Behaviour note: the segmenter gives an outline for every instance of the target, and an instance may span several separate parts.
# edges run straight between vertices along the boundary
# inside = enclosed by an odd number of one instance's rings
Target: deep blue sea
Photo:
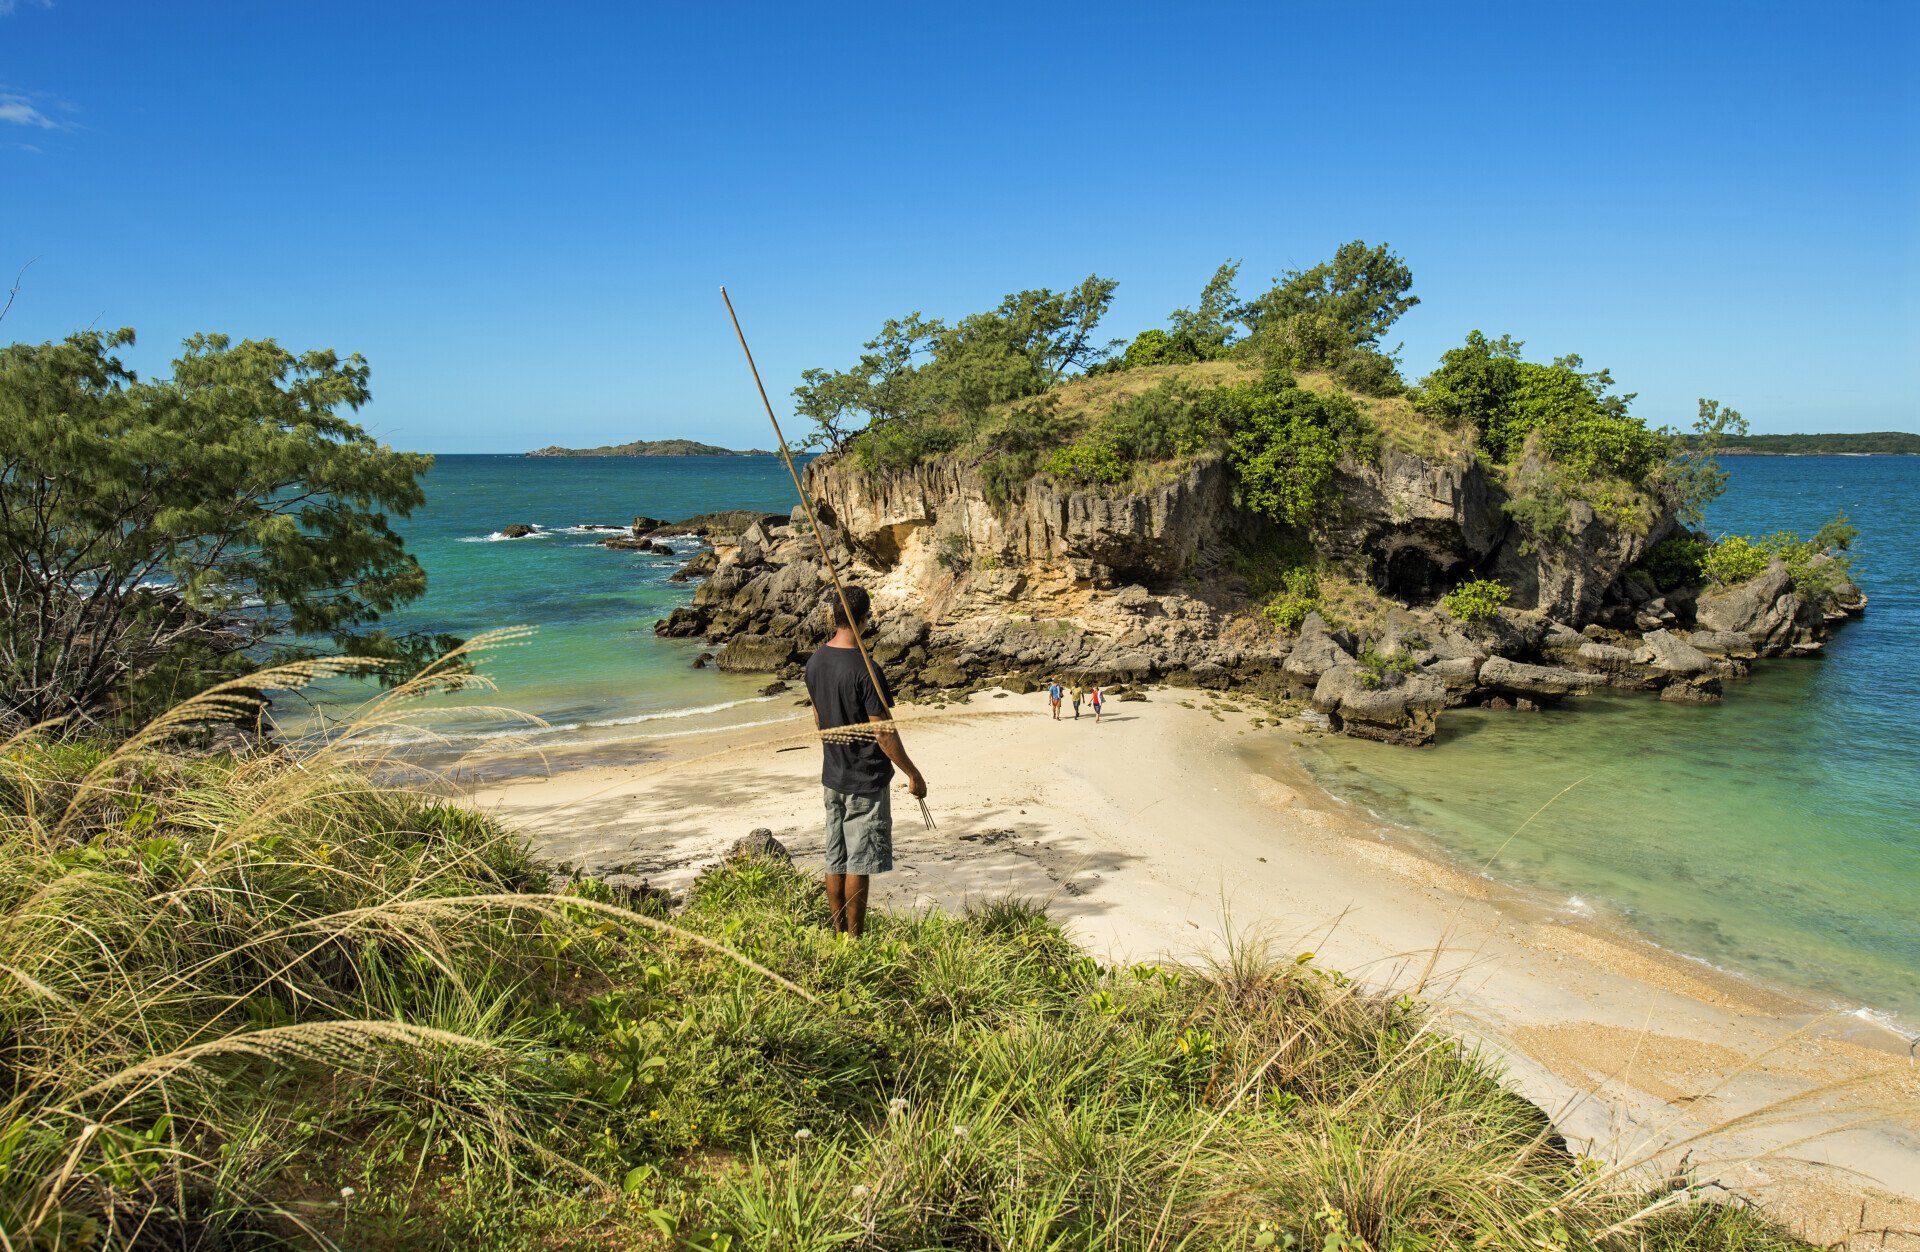
[[[1866,618],[1842,628],[1821,658],[1767,662],[1715,707],[1668,706],[1649,698],[1597,698],[1539,715],[1460,710],[1445,715],[1437,747],[1414,751],[1337,738],[1313,742],[1307,764],[1329,789],[1425,834],[1465,865],[1539,890],[1573,913],[1610,913],[1677,951],[1823,994],[1834,1003],[1920,1019],[1920,458],[1728,458],[1732,486],[1709,517],[1714,531],[1813,530],[1843,507],[1859,527],[1856,577],[1872,599]],[[636,513],[673,519],[716,508],[790,509],[793,490],[777,458],[540,458],[442,455],[427,480],[428,504],[401,528],[430,575],[430,592],[393,624],[469,635],[506,624],[538,627],[532,642],[496,653],[484,665],[500,686],[490,699],[545,719],[540,743],[646,739],[715,726],[795,717],[790,697],[758,697],[764,679],[692,669],[697,643],[656,639],[651,624],[692,592],[667,580],[681,559],[606,550],[581,525],[626,525]],[[455,732],[483,737],[501,729],[489,716],[473,716]],[[499,529],[516,521],[544,528],[536,538],[499,540]]]

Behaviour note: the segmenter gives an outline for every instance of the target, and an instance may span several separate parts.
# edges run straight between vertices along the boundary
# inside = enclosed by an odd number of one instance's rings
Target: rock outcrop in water
[[[1391,449],[1369,464],[1342,463],[1335,480],[1338,509],[1314,540],[1326,560],[1350,571],[1371,600],[1338,627],[1316,611],[1289,634],[1257,612],[1235,560],[1276,537],[1235,505],[1233,475],[1223,459],[1205,455],[1136,490],[1104,491],[1034,477],[1012,499],[996,502],[974,464],[939,456],[905,471],[870,472],[851,458],[820,458],[806,469],[828,555],[842,577],[868,586],[878,606],[873,651],[904,695],[1063,678],[1111,684],[1150,682],[1238,689],[1310,703],[1340,732],[1412,745],[1431,741],[1443,709],[1473,702],[1526,707],[1610,688],[1656,692],[1668,700],[1709,701],[1754,658],[1815,651],[1830,624],[1862,610],[1865,600],[1849,581],[1823,594],[1800,593],[1782,562],[1736,588],[1659,590],[1638,566],[1654,543],[1681,530],[1669,511],[1642,529],[1610,523],[1584,502],[1570,500],[1563,530],[1544,541],[1511,520],[1503,486],[1472,456],[1449,461]],[[714,534],[711,567],[691,602],[655,626],[659,634],[718,642],[721,669],[789,675],[826,632],[827,585],[817,545],[798,508],[789,519],[758,518],[732,535]],[[1508,607],[1473,627],[1454,620],[1438,602],[1446,590],[1474,578],[1496,578],[1512,591]]]

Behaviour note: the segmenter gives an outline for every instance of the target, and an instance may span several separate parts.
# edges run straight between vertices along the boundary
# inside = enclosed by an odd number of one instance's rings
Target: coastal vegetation
[[[1327,514],[1332,473],[1342,460],[1369,462],[1390,446],[1484,461],[1510,488],[1509,513],[1541,543],[1551,543],[1566,524],[1570,502],[1580,500],[1616,524],[1645,530],[1670,507],[1692,515],[1725,484],[1707,465],[1725,434],[1745,429],[1739,414],[1704,400],[1693,438],[1684,443],[1638,418],[1606,369],[1589,370],[1577,355],[1544,364],[1526,360],[1519,340],[1473,332],[1415,386],[1403,380],[1397,351],[1384,343],[1397,318],[1417,303],[1410,268],[1391,248],[1355,240],[1322,264],[1285,274],[1262,293],[1243,300],[1235,289],[1238,263],[1221,265],[1190,308],[1127,341],[1097,339],[1116,284],[1094,275],[1070,291],[1026,290],[951,327],[917,313],[888,321],[852,368],[807,370],[795,394],[797,414],[811,421],[810,446],[853,453],[870,470],[897,470],[950,454],[977,463],[995,501],[1008,502],[1037,474],[1064,482],[1122,487],[1160,476],[1205,453],[1222,453],[1235,469],[1242,506],[1278,525],[1311,534]]]
[[[1723,455],[1920,455],[1920,433],[1893,431],[1848,433],[1748,434],[1729,436],[1720,441],[1719,450]]]
[[[1478,624],[1493,618],[1509,601],[1511,593],[1509,588],[1494,580],[1478,579],[1460,584],[1447,592],[1442,598],[1442,604],[1448,614],[1456,620],[1469,624]]]
[[[382,446],[346,416],[369,398],[366,361],[321,350],[295,355],[274,342],[199,335],[187,340],[167,379],[139,379],[121,358],[134,332],[80,332],[60,342],[0,347],[0,725],[30,725],[58,717],[125,726],[207,686],[258,666],[260,650],[273,647],[284,658],[323,650],[422,664],[453,644],[443,636],[397,635],[379,628],[381,615],[422,595],[427,577],[390,524],[422,503],[421,479],[432,458]]]
[[[773,454],[759,449],[737,450],[688,439],[671,438],[652,440],[638,440],[620,444],[581,448],[569,448],[553,445],[533,450],[525,455],[539,457],[655,456],[664,457],[695,456],[764,456]]]
[[[521,839],[428,786],[408,786],[374,744],[421,683],[467,681],[452,664],[387,696],[317,753],[188,751],[193,731],[243,688],[206,694],[121,744],[29,734],[1,747],[0,1044],[6,1113],[0,1135],[0,1229],[12,1248],[339,1246],[353,1248],[1333,1248],[1796,1249],[1802,1246],[1749,1212],[1709,1202],[1690,1179],[1662,1182],[1567,1154],[1541,1112],[1500,1088],[1493,1065],[1436,1027],[1416,992],[1361,988],[1314,958],[1241,937],[1212,968],[1104,967],[1086,957],[1031,902],[985,901],[966,914],[876,915],[867,943],[843,944],[826,931],[818,889],[781,860],[751,855],[707,872],[676,911],[659,896],[580,877],[552,885]],[[246,687],[298,686],[322,666],[255,675]]]

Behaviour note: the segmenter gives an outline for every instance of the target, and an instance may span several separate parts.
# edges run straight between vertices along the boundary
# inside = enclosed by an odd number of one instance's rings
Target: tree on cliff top
[[[1152,328],[1140,333],[1129,343],[1123,355],[1102,367],[1108,369],[1128,369],[1211,360],[1225,355],[1235,336],[1243,311],[1234,286],[1240,262],[1228,260],[1219,267],[1203,289],[1195,309],[1177,308],[1168,317],[1168,329]]]
[[[1358,239],[1339,246],[1332,259],[1304,270],[1288,271],[1265,293],[1246,305],[1241,315],[1255,336],[1293,318],[1309,316],[1328,321],[1354,346],[1378,348],[1385,333],[1400,316],[1420,302],[1411,293],[1412,273],[1405,261],[1384,244],[1370,246]]]
[[[1109,308],[1117,282],[1091,275],[1068,290],[1032,289],[1009,294],[994,308],[951,324],[916,313],[888,321],[851,368],[843,370],[808,369],[794,392],[796,413],[814,424],[803,445],[840,451],[865,429],[891,424],[904,425],[949,412],[975,421],[993,405],[1034,395],[1101,360],[1112,347],[1094,336]]]
[[[222,335],[199,335],[187,341],[169,379],[140,381],[115,353],[134,339],[124,330],[0,348],[0,717],[21,721],[137,715],[151,704],[179,698],[253,664],[244,654],[263,642],[295,636],[325,639],[357,654],[419,659],[448,641],[395,638],[371,628],[381,614],[422,594],[426,577],[387,522],[422,503],[421,478],[432,458],[388,449],[341,415],[368,399],[366,362],[321,350],[294,356],[270,340],[232,343]]]

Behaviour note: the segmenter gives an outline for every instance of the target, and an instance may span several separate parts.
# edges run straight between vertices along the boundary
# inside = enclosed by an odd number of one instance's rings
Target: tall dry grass
[[[484,1170],[509,1179],[533,1167],[604,1184],[533,1130],[570,1096],[527,1073],[529,1023],[634,931],[724,954],[720,944],[610,902],[553,893],[522,841],[477,814],[448,804],[390,753],[396,727],[423,733],[422,695],[485,686],[470,668],[471,648],[373,700],[353,720],[313,736],[298,753],[266,746],[214,753],[196,748],[208,729],[251,712],[256,690],[290,689],[358,667],[353,661],[286,666],[215,688],[173,709],[117,745],[59,738],[56,727],[19,734],[0,747],[0,1248],[226,1245],[231,1239],[321,1235],[354,1192],[288,1189],[290,1164],[346,1144],[410,1161]]]
[[[1101,968],[1032,905],[999,900],[965,914],[874,915],[866,943],[841,943],[826,931],[818,886],[788,866],[755,859],[711,870],[675,916],[587,879],[556,893],[520,839],[443,796],[389,752],[396,727],[418,733],[417,695],[477,684],[458,657],[299,750],[199,751],[196,734],[246,701],[245,686],[214,691],[116,748],[34,732],[0,746],[0,1249],[165,1247],[883,1249],[1561,1249],[1802,1248],[1750,1214],[1705,1204],[1687,1183],[1649,1196],[1634,1177],[1569,1155],[1539,1110],[1503,1090],[1491,1065],[1441,1032],[1414,997],[1363,989],[1305,956],[1242,941],[1213,969]],[[256,676],[252,687],[311,681],[324,666]]]

